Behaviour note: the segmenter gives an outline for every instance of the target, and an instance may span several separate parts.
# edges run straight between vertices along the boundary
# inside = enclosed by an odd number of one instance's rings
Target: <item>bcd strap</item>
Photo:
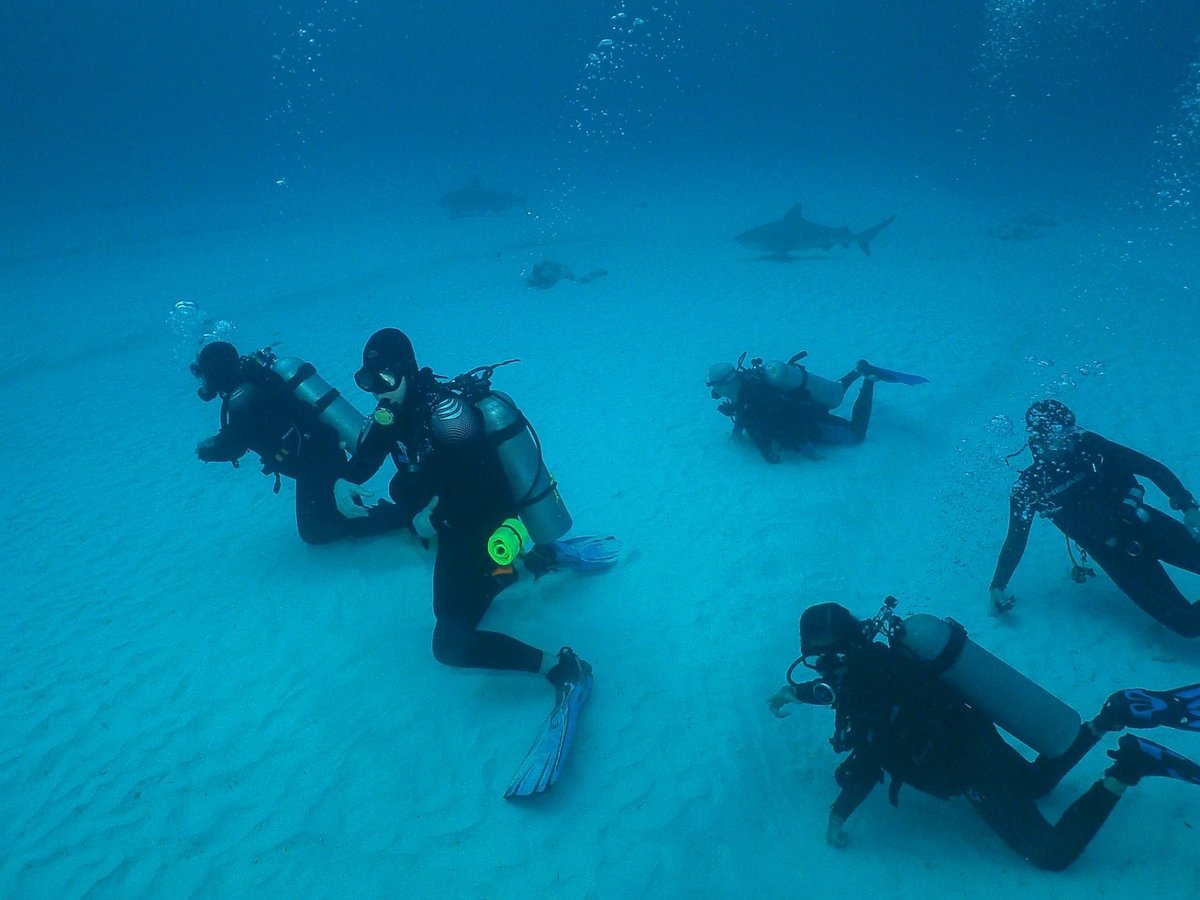
[[[518,417],[511,423],[503,428],[489,434],[489,439],[495,447],[522,433],[528,425],[528,423],[523,414],[518,412]]]
[[[955,620],[947,618],[946,622],[950,626],[951,634],[945,646],[938,655],[927,663],[934,675],[940,675],[952,666],[957,660],[967,640],[967,633],[965,628]]]

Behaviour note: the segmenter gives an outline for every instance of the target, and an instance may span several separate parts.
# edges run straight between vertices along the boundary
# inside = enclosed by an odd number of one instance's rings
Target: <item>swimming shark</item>
[[[851,242],[856,242],[865,255],[870,255],[870,243],[896,216],[891,216],[871,228],[856,234],[844,226],[837,228],[808,221],[803,217],[801,204],[797,203],[781,218],[752,228],[735,237],[736,241],[744,245],[769,252],[776,258],[790,259],[789,252],[816,249],[828,251],[836,244],[847,248]]]
[[[453,218],[472,216],[498,215],[515,206],[525,208],[525,200],[509,193],[499,192],[486,189],[481,186],[478,178],[473,178],[467,186],[446,193],[438,199],[438,203],[446,209]]]

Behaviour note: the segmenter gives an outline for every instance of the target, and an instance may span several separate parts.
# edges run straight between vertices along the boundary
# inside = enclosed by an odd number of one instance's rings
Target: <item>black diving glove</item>
[[[236,457],[232,457],[221,443],[217,434],[199,442],[196,449],[196,453],[199,459],[204,462],[231,462],[236,465]]]

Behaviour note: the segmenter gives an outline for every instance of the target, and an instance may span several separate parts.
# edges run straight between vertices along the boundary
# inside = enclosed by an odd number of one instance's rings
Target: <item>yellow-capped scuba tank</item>
[[[806,393],[813,402],[829,411],[841,404],[845,391],[842,383],[814,375],[798,363],[798,359],[803,358],[803,354],[798,354],[789,361],[769,360],[762,363],[762,371],[765,382],[772,387],[787,393]]]
[[[367,418],[333,387],[319,375],[312,364],[295,357],[277,358],[268,350],[258,352],[266,366],[281,377],[289,389],[298,400],[314,408],[321,422],[333,428],[338,434],[343,447],[353,450],[356,446]]]
[[[540,444],[532,427],[511,398],[502,392],[491,391],[476,402],[476,407],[482,415],[484,431],[495,446],[501,463],[518,505],[518,514],[534,544],[548,543],[559,539],[572,528],[572,519],[559,494],[556,483],[544,464]]]
[[[939,677],[998,726],[1040,754],[1058,756],[1066,752],[1075,742],[1081,726],[1080,715],[1055,696],[968,638],[965,628],[951,619],[941,619],[929,614],[915,614],[893,623],[888,634],[889,643],[910,653],[919,660],[932,666]]]

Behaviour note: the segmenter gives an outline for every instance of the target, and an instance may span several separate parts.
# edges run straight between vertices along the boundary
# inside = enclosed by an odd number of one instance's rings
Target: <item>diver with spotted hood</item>
[[[1081,583],[1095,573],[1088,565],[1089,559],[1105,571],[1116,585],[1146,613],[1184,637],[1200,637],[1200,601],[1190,603],[1168,575],[1163,563],[1200,575],[1200,505],[1175,474],[1163,464],[1145,454],[1078,427],[1075,413],[1059,400],[1047,399],[1034,402],[1026,412],[1027,444],[1034,461],[1020,473],[1011,491],[1009,525],[990,587],[990,604],[994,613],[1004,613],[1013,608],[1016,599],[1005,591],[1024,552],[1035,514],[1051,521],[1082,554],[1072,567],[1072,579]],[[1145,476],[1166,496],[1172,509],[1182,514],[1182,521],[1145,503],[1145,489],[1136,476]]]

